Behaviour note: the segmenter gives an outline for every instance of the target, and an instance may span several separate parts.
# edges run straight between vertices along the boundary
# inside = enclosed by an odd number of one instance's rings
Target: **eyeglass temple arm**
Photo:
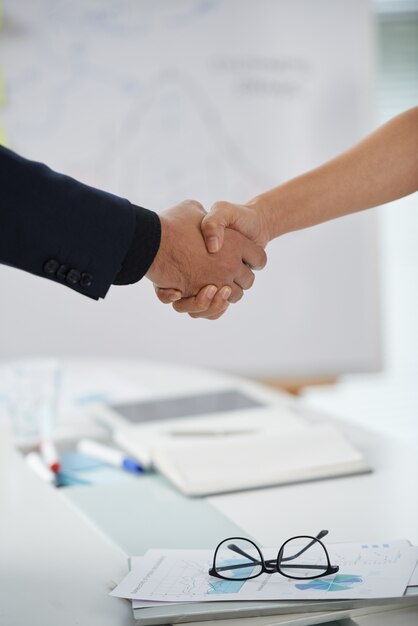
[[[260,562],[259,560],[253,557],[240,548],[234,544],[228,544],[228,548],[233,551],[247,558],[251,561],[257,564],[261,563]]]
[[[321,539],[328,534],[329,530],[321,530],[311,542],[310,542],[303,548],[300,551],[293,555],[285,558],[281,558],[279,562],[286,562],[294,559],[298,557],[311,547],[316,542],[314,541],[319,540]]]

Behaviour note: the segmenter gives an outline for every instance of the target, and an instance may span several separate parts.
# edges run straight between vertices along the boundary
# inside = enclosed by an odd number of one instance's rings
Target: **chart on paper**
[[[339,566],[339,572],[322,578],[301,580],[288,579],[277,573],[271,575],[263,574],[251,580],[221,580],[208,574],[212,565],[213,553],[207,550],[150,550],[145,557],[136,559],[137,565],[111,594],[131,599],[170,602],[237,600],[280,600],[350,599],[401,597],[404,593],[418,560],[418,548],[413,547],[406,541],[380,544],[332,544],[328,546],[331,563]],[[277,554],[277,549],[264,549],[265,558],[274,558]]]

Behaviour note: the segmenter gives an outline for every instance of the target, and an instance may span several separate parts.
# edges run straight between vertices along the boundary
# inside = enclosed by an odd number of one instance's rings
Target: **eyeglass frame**
[[[215,551],[212,566],[209,570],[209,575],[224,580],[229,580],[242,581],[254,579],[264,573],[270,574],[277,573],[287,578],[295,580],[313,580],[337,573],[339,570],[339,566],[331,565],[328,551],[321,539],[329,532],[326,530],[321,530],[316,537],[305,535],[300,535],[292,537],[284,542],[278,551],[276,559],[271,559],[265,560],[260,548],[250,539],[243,537],[232,537],[225,539],[219,543]],[[261,565],[261,571],[255,575],[240,579],[236,578],[228,578],[219,574],[215,566],[217,553],[219,549],[225,542],[236,540],[246,541],[253,545],[260,557],[260,561],[256,561],[250,556],[244,552],[239,550],[234,551],[247,557],[257,565]],[[279,563],[285,561],[295,559],[316,543],[320,543],[325,553],[327,561],[327,566],[326,571],[316,576],[302,577],[291,576],[282,572]],[[311,541],[301,550],[293,556],[278,560],[283,554],[286,545],[290,542],[299,539],[310,539]],[[314,565],[292,564],[296,568],[315,569],[323,566]],[[236,569],[249,567],[249,564],[237,564],[235,565],[225,566],[225,569]],[[270,565],[275,564],[273,568]],[[293,567],[291,565],[286,567]]]

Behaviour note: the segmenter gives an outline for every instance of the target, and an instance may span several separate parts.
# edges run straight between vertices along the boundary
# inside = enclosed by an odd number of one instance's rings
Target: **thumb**
[[[213,253],[217,252],[222,248],[224,239],[224,230],[235,222],[237,217],[238,209],[236,205],[223,201],[219,201],[214,204],[208,214],[203,219],[201,225],[202,235],[203,235],[208,252]]]

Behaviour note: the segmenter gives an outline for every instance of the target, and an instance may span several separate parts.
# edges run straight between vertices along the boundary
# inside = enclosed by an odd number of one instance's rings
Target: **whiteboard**
[[[332,157],[369,131],[373,68],[371,26],[368,3],[363,0],[86,0],[55,2],[51,0],[4,0],[5,19],[0,44],[7,101],[0,111],[0,122],[13,149],[87,183],[126,197],[136,204],[159,211],[186,198],[196,198],[208,208],[217,198],[241,202]],[[68,356],[129,356],[204,365],[258,376],[321,376],[376,368],[379,363],[379,331],[375,216],[371,212],[279,238],[268,246],[268,268],[258,274],[254,288],[217,323],[181,316],[157,302],[149,280],[130,287],[113,287],[105,300],[97,303],[47,281],[4,267],[0,268],[0,344],[3,357],[30,354]]]

